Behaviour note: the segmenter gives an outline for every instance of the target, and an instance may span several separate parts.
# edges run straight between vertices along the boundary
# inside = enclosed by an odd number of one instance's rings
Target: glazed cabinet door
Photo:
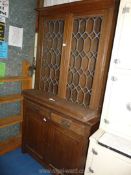
[[[101,35],[101,31],[102,25],[104,20],[102,15],[95,14],[90,16],[87,12],[87,15],[83,16],[74,16],[73,21],[72,39],[72,43],[70,53],[70,62],[68,72],[68,76],[66,88],[66,99],[69,101],[73,102],[73,103],[81,105],[85,107],[89,106],[92,92],[93,81],[95,72],[96,64],[96,63],[98,59],[98,51],[100,43]]]
[[[90,107],[94,109],[101,108],[103,95],[107,76],[109,60],[110,59],[109,54],[109,49],[108,44],[111,43],[112,34],[111,33],[112,20],[112,16],[108,15],[107,11],[100,10],[96,11],[86,11],[85,13],[81,12],[72,15],[70,14],[66,20],[64,37],[63,44],[61,65],[60,72],[60,76],[58,93],[59,97],[61,97],[75,104],[78,104],[86,108],[90,106]],[[113,9],[109,12],[112,13]]]
[[[55,13],[52,17],[51,13],[49,18],[49,16],[40,16],[39,24],[38,45],[37,57],[36,74],[36,78],[35,87],[46,92],[49,92],[55,95],[57,95],[58,91],[59,79],[60,70],[61,58],[62,47],[63,41],[64,27],[65,21],[65,17],[61,16],[55,16]]]
[[[48,120],[44,114],[44,111],[43,113],[33,104],[29,104],[28,102],[24,102],[24,114],[23,131],[23,146],[24,144],[23,150],[26,149],[28,150],[40,159],[44,159],[43,158],[46,153],[47,137],[47,129],[48,131],[47,120]]]

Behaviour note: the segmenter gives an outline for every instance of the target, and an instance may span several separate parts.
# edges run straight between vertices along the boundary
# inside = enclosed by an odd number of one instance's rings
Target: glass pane
[[[63,39],[64,25],[64,21],[62,20],[45,20],[44,23],[44,44],[43,55],[42,68],[40,84],[40,88],[45,91],[48,92],[50,92],[56,95],[58,92],[58,85],[60,69],[61,56]]]
[[[97,56],[100,37],[100,33],[102,21],[102,17],[98,16],[97,17],[93,17],[81,18],[75,19],[74,22],[72,38],[72,46],[70,62],[70,66],[68,74],[68,80],[66,98],[67,100],[81,105],[85,107],[87,107],[89,104],[92,91],[93,78],[94,76],[96,62]]]

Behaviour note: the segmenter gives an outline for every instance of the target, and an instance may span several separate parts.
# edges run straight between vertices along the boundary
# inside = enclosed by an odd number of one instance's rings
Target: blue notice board
[[[8,43],[6,42],[0,42],[0,59],[7,59],[8,57]]]

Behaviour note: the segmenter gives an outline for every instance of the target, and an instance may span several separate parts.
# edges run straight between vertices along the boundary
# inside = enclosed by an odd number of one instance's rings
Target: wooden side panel
[[[32,89],[32,79],[33,78],[29,77],[28,70],[30,65],[28,61],[24,60],[22,64],[22,75],[28,77],[28,80],[23,80],[22,83],[22,90],[27,89]]]

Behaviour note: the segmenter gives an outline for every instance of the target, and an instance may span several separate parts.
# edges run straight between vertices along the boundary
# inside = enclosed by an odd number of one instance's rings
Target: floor
[[[33,159],[27,154],[22,154],[21,149],[17,149],[13,151],[6,154],[2,156],[0,156],[0,175],[44,175],[50,175],[49,171],[45,169],[37,162]]]

